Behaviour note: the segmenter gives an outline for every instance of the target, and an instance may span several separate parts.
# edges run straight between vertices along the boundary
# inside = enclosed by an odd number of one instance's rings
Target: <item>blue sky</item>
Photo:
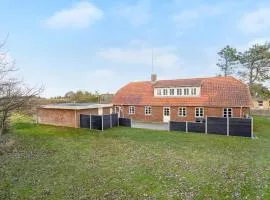
[[[154,55],[155,71],[160,79],[213,76],[219,72],[216,66],[217,58],[217,51],[228,44],[242,50],[255,43],[263,43],[270,40],[270,2],[266,0],[243,0],[235,1],[225,0],[221,1],[207,0],[117,0],[113,1],[105,0],[74,1],[64,0],[53,1],[55,0],[40,1],[26,0],[22,1],[12,0],[0,0],[0,38],[4,38],[9,33],[8,41],[5,47],[10,57],[16,61],[16,65],[20,70],[20,75],[28,85],[34,86],[42,84],[46,86],[43,95],[47,97],[59,95],[63,95],[70,90],[83,90],[105,92],[114,92],[129,81],[149,80],[151,72],[151,53],[153,47]]]

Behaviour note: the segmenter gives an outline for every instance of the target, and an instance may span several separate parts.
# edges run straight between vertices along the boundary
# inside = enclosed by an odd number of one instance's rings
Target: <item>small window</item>
[[[182,89],[178,88],[177,91],[177,95],[180,96],[182,95]]]
[[[189,88],[185,88],[184,91],[184,95],[189,95]]]
[[[157,95],[160,96],[161,94],[161,89],[157,89]]]
[[[135,106],[129,106],[129,113],[130,115],[134,115],[135,113]]]
[[[152,114],[152,110],[151,106],[145,106],[145,115],[151,115]]]
[[[173,96],[174,94],[174,89],[170,89],[170,95]]]
[[[232,117],[233,116],[232,113],[232,108],[224,108],[223,116],[227,118],[228,117]]]
[[[163,95],[166,96],[168,95],[168,90],[167,89],[163,89]]]
[[[202,108],[196,108],[195,111],[195,116],[198,117],[203,117],[204,115],[204,109]]]
[[[178,111],[178,115],[181,117],[186,117],[186,108],[184,107],[180,107]]]
[[[196,88],[192,88],[191,91],[191,95],[197,95],[197,89]]]
[[[263,107],[263,101],[259,100],[258,102],[258,106],[261,107]]]

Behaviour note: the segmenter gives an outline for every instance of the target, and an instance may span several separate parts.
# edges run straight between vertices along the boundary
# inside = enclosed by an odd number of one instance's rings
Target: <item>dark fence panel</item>
[[[205,133],[205,123],[188,122],[188,132],[192,132]]]
[[[131,127],[131,119],[127,118],[119,118],[119,125],[122,126]]]
[[[80,114],[80,128],[90,128],[90,119],[89,115],[86,115]]]
[[[229,118],[229,135],[232,136],[253,137],[252,136],[252,120],[247,118],[248,119],[238,118]]]
[[[207,120],[207,132],[210,134],[214,134],[227,135],[227,118],[213,117],[208,117]]]
[[[180,122],[170,121],[169,126],[170,129],[168,130],[173,131],[180,131],[185,132],[186,130],[186,122]]]
[[[103,117],[103,130],[111,128],[111,116],[109,115],[105,115],[101,116]]]
[[[112,127],[118,126],[118,114],[117,113],[115,114],[111,114],[112,120]]]
[[[102,130],[102,116],[95,115],[91,115],[91,128],[93,129]]]

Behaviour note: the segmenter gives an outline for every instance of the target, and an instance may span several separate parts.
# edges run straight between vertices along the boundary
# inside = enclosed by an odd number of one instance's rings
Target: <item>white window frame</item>
[[[186,107],[180,107],[178,108],[178,115],[179,117],[187,117],[187,110]],[[180,110],[181,110],[181,114],[180,114]],[[183,112],[183,111],[185,111]],[[183,113],[185,113],[183,114]],[[185,115],[184,115],[185,114]]]
[[[263,100],[258,100],[258,107],[263,108],[263,104],[265,104],[263,103]],[[261,103],[262,103],[262,104]],[[261,104],[261,105],[260,104]]]
[[[182,88],[177,88],[177,92],[176,95],[178,96],[182,96]]]
[[[162,91],[162,95],[164,96],[168,96],[168,89],[167,88],[163,88]],[[166,91],[166,92],[165,93],[165,91]]]
[[[170,88],[169,90],[169,94],[170,96],[174,96],[175,94],[175,89],[174,88]],[[172,93],[171,94],[171,92],[172,92]]]
[[[150,106],[145,106],[145,115],[152,115],[152,107]]]
[[[129,115],[134,115],[135,113],[135,106],[129,106]]]
[[[197,88],[191,88],[191,94],[192,96],[196,96],[197,94]]]
[[[224,108],[223,111],[223,117],[228,118],[226,117],[232,118],[233,116],[233,109],[231,108]],[[231,111],[231,116],[229,116],[228,112],[229,114],[229,110],[231,110],[230,113]]]
[[[157,96],[161,96],[162,95],[162,91],[159,87],[156,91]]]
[[[198,118],[204,117],[204,108],[202,107],[196,107],[195,110],[195,117]],[[197,114],[197,109],[199,109],[199,113],[198,111],[199,115],[199,117]],[[201,113],[201,111],[202,111],[202,112]],[[201,114],[202,114],[202,115],[201,116]]]
[[[189,88],[184,88],[184,95],[182,96],[190,96],[190,93]]]

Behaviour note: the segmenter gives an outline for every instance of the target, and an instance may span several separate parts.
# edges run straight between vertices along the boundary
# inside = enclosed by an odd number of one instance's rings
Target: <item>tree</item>
[[[250,88],[251,92],[252,90],[253,96],[254,97],[262,99],[269,99],[270,97],[270,90],[262,84],[255,84],[257,83],[253,84]]]
[[[220,69],[225,77],[226,76],[233,74],[235,70],[234,69],[237,59],[237,51],[236,49],[231,47],[228,45],[222,49],[218,52],[219,57],[217,65]]]
[[[270,69],[270,44],[267,43],[263,45],[256,44],[258,45],[253,45],[250,49],[242,53],[240,52],[238,55],[238,59],[241,67],[238,73],[243,80],[247,81],[251,88],[253,84],[257,83],[261,83],[265,81],[270,79],[270,73],[269,75]]]
[[[8,125],[8,121],[10,116],[12,112],[19,109],[33,97],[41,93],[43,89],[42,87],[38,88],[30,88],[26,87],[24,83],[16,78],[14,72],[17,72],[14,62],[9,58],[7,54],[3,49],[4,43],[0,44],[0,142],[3,134],[6,132]]]

